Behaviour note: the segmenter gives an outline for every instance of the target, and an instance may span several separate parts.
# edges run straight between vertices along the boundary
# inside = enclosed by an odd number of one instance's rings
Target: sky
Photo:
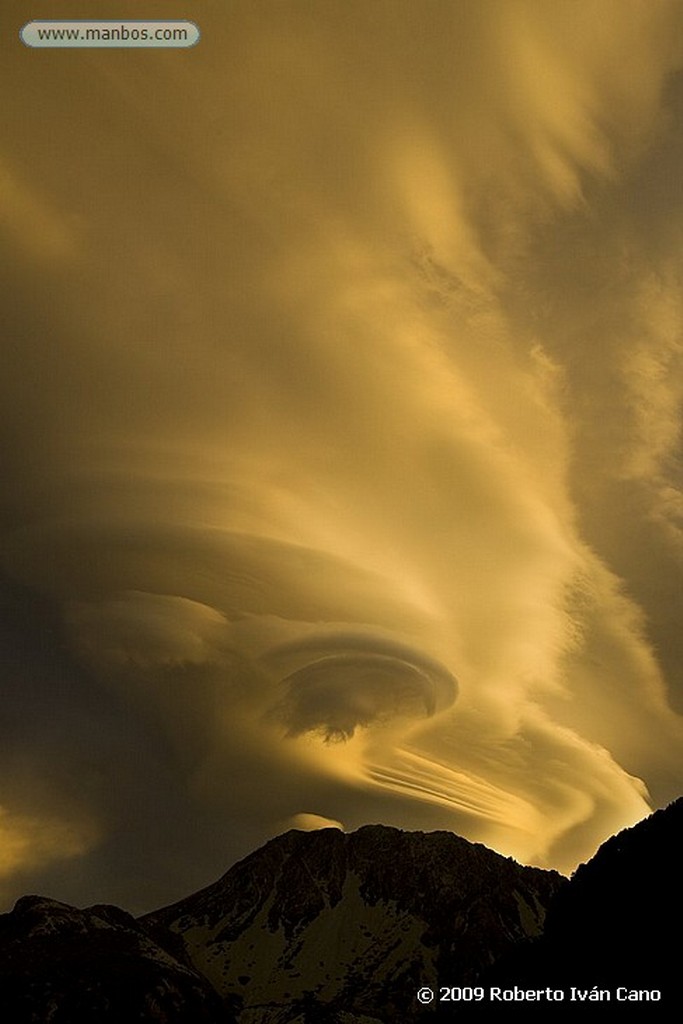
[[[32,891],[79,905],[110,901],[138,913],[169,903],[216,879],[236,860],[286,829],[383,823],[406,829],[448,829],[526,863],[570,872],[608,836],[680,795],[683,763],[682,495],[683,5],[677,0],[250,0],[147,1],[143,17],[193,19],[202,39],[190,50],[30,50],[17,37],[35,7],[11,0],[0,11],[3,114],[0,132],[0,225],[2,310],[0,554],[0,905]],[[88,17],[140,18],[138,1],[90,2]],[[39,17],[66,18],[83,13],[61,0],[44,0]]]

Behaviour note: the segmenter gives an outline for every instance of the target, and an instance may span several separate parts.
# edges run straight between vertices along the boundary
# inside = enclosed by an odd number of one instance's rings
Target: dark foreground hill
[[[681,922],[683,918],[683,798],[606,841],[588,863],[581,866],[550,906],[542,938],[497,964],[490,977],[500,982],[515,981],[530,985],[578,986],[586,990],[593,986],[615,992],[619,987],[637,991],[659,989],[670,1008],[683,1009],[683,989],[681,985]]]
[[[552,989],[563,993],[564,1010],[580,1012],[588,1005],[571,991],[599,990],[616,1003],[617,990],[659,992],[644,1018],[632,1015],[643,1002],[620,1000],[630,1019],[673,1019],[680,1004],[674,985],[681,905],[680,863],[683,844],[683,799],[608,841],[570,882],[556,873],[529,868],[449,833],[407,833],[381,826],[368,826],[348,835],[336,830],[285,833],[239,863],[214,884],[172,906],[135,920],[115,907],[95,907],[83,911],[37,897],[23,897],[11,913],[0,917],[0,1019],[17,1024],[126,1024],[153,1020],[167,1024],[381,1024],[469,1020],[480,1010],[500,1021],[509,1020],[511,1007],[491,993]],[[432,1003],[420,1003],[415,994],[427,985],[436,994]],[[477,986],[484,995],[480,1007],[462,999]],[[545,1014],[558,1012],[541,996],[530,1001]],[[439,1003],[439,990],[451,988],[457,1000]]]
[[[154,1021],[180,1024],[229,1024],[231,1018],[224,1013],[222,1002],[209,984],[191,965],[156,943],[134,918],[114,906],[97,906],[82,911],[57,901],[35,896],[26,896],[19,900],[10,914],[0,915],[0,1020],[9,1024],[131,1024],[140,1021]]]

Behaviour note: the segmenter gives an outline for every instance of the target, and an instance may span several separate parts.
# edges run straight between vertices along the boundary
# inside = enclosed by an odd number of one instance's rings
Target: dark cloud
[[[306,663],[283,677],[279,685],[285,691],[272,713],[284,723],[291,737],[307,732],[321,732],[327,740],[351,738],[357,728],[389,722],[395,717],[412,718],[429,717],[454,703],[458,685],[448,670],[402,645],[367,637],[341,636],[313,637],[306,642],[284,645],[268,653],[268,661],[299,660],[303,654],[308,655]]]

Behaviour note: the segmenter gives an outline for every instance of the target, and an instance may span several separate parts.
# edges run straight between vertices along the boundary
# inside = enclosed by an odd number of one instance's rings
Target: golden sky
[[[18,42],[18,29],[37,12],[22,0],[9,0],[0,11],[3,78],[0,141],[0,243],[3,252],[1,580],[3,740],[0,750],[0,897],[6,905],[28,890],[79,903],[111,901],[142,912],[210,881],[265,839],[290,827],[380,822],[404,828],[452,830],[525,862],[570,871],[608,835],[680,794],[683,761],[681,412],[682,364],[683,5],[677,0],[267,0],[89,3],[89,18],[193,18],[203,35],[192,50],[30,50]],[[72,4],[45,1],[40,18],[78,17]]]

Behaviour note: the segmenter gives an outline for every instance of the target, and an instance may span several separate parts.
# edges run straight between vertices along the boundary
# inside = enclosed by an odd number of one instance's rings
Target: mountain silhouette
[[[676,932],[682,914],[680,877],[683,799],[609,840],[569,881],[556,872],[527,867],[447,832],[419,833],[372,824],[348,835],[336,829],[284,833],[237,864],[215,883],[175,904],[137,919],[114,907],[96,906],[83,911],[42,897],[22,897],[11,913],[0,916],[0,1014],[13,1024],[129,1024],[135,1020],[181,1024],[385,1024],[479,1019],[478,1014],[511,1019],[501,993],[540,992],[522,1011],[558,1012],[541,996],[546,987],[560,992],[567,1011],[581,1013],[598,998],[619,1003],[636,1013],[646,998],[648,1015],[676,1016]],[[415,996],[427,986],[434,1000],[422,1003]],[[474,1005],[475,987],[484,994],[481,1005]]]
[[[21,897],[10,914],[0,915],[0,1020],[12,1024],[127,1024],[137,1021],[154,1021],[184,1024],[233,1024],[209,983],[182,957],[159,945],[133,917],[117,907],[103,905],[80,910],[55,900],[34,896]]]
[[[627,987],[630,991],[660,989],[671,1005],[683,1006],[680,994],[680,941],[677,937],[683,912],[683,889],[681,882],[683,843],[683,797],[631,828],[623,831],[606,841],[589,862],[578,867],[569,884],[560,891],[550,907],[542,937],[528,947],[521,947],[495,966],[489,979],[524,983],[607,988]]]

